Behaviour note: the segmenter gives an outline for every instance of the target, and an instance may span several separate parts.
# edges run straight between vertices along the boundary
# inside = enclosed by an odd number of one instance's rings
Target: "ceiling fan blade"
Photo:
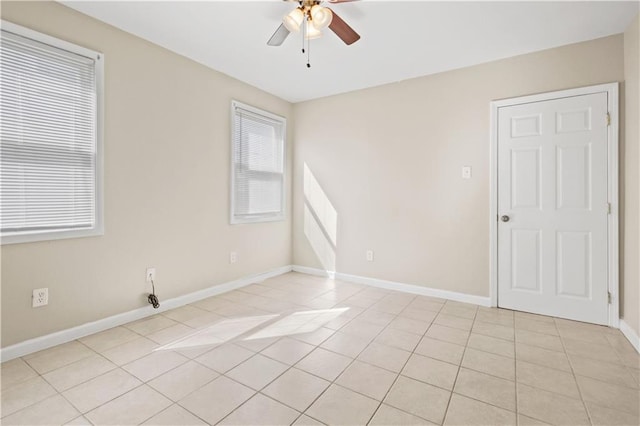
[[[268,41],[267,44],[270,46],[278,46],[282,45],[282,44],[290,33],[290,32],[282,23]]]
[[[330,3],[342,3],[347,2],[360,1],[358,0],[325,0],[328,1]]]
[[[350,45],[359,40],[360,36],[343,20],[332,10],[333,16],[331,23],[329,27],[345,44]]]

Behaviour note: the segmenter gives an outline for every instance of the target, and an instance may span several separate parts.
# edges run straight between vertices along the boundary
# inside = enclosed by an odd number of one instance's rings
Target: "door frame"
[[[498,113],[500,108],[523,104],[598,93],[608,93],[608,110],[610,118],[610,125],[608,129],[608,198],[611,208],[608,221],[608,290],[612,296],[609,304],[608,325],[619,329],[619,178],[619,115],[618,100],[619,82],[605,84],[551,92],[493,101],[490,102],[490,298],[492,307],[498,307],[498,153]]]

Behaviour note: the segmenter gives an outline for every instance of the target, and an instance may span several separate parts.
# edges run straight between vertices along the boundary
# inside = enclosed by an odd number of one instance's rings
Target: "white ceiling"
[[[279,1],[237,1],[167,1],[61,1],[68,6],[292,102],[297,102],[463,67],[530,52],[606,36],[622,32],[638,12],[638,2],[413,2],[365,0],[358,2],[331,5],[332,9],[346,21],[363,37],[350,47],[346,45],[327,29],[322,38],[311,42],[311,69],[306,68],[306,57],[300,52],[302,40],[300,34],[291,34],[281,47],[270,47],[265,44],[282,20],[282,16],[295,7],[295,3]]]

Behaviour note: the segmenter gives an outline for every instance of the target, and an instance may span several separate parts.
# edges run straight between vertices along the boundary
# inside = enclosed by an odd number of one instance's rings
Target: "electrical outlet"
[[[472,167],[470,166],[463,166],[462,169],[462,178],[465,179],[471,179],[472,175]]]
[[[156,277],[156,269],[151,267],[148,267],[146,270],[146,282],[149,282],[154,281],[155,283]]]
[[[372,250],[367,250],[366,253],[366,260],[369,262],[373,262],[374,260],[374,251]]]
[[[35,289],[33,290],[32,299],[32,307],[37,307],[44,306],[48,304],[48,288],[42,288],[40,289]]]
[[[232,264],[236,263],[238,261],[238,257],[237,252],[230,252],[229,257],[229,263]]]

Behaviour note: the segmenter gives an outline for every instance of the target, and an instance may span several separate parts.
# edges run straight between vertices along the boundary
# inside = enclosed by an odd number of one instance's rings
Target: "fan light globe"
[[[332,12],[330,9],[323,7],[319,5],[314,5],[310,11],[311,16],[313,25],[318,30],[322,29],[326,27],[331,23],[333,16]]]
[[[322,34],[320,30],[314,26],[312,22],[311,21],[307,21],[307,25],[305,38],[310,40],[311,39],[316,39],[322,36]]]
[[[302,10],[298,8],[293,10],[283,18],[283,23],[286,28],[291,32],[297,32],[300,30],[300,26],[304,19],[304,14]]]

